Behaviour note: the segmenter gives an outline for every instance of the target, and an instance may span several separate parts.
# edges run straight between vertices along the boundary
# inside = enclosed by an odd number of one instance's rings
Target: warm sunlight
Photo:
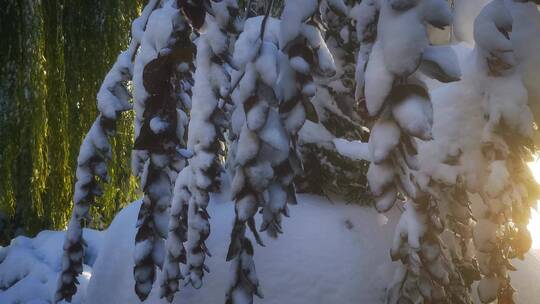
[[[540,249],[540,213],[536,210],[533,209],[531,213],[531,218],[528,227],[529,231],[530,231],[533,242],[532,243],[532,249]],[[529,163],[529,167],[530,167],[535,178],[540,183],[540,159],[538,159],[533,162]]]

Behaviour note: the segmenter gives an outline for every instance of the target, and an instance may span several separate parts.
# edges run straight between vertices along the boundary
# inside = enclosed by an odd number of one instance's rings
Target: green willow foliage
[[[0,0],[0,84],[0,243],[8,240],[16,234],[22,233],[32,235],[42,229],[61,229],[65,227],[70,216],[77,154],[82,140],[96,116],[96,95],[102,80],[120,52],[128,43],[131,21],[139,14],[143,4],[143,0],[108,0],[104,1],[84,0]],[[130,175],[129,152],[133,143],[132,114],[127,114],[119,122],[117,136],[113,143],[113,161],[110,166],[111,181],[104,189],[105,194],[93,211],[95,220],[90,226],[100,229],[109,223],[122,206],[136,197],[136,180]]]

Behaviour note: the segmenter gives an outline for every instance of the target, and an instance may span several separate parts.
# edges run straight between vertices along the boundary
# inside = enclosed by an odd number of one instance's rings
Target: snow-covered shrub
[[[43,231],[33,238],[22,236],[14,238],[7,247],[0,247],[0,303],[50,303],[56,299],[58,273],[62,272],[61,268],[63,251],[61,247],[66,235],[65,231]],[[71,297],[70,301],[74,303],[84,303],[85,291],[91,276],[91,268],[94,264],[102,247],[103,232],[84,228],[85,254],[82,264],[83,270],[76,278],[78,289]]]

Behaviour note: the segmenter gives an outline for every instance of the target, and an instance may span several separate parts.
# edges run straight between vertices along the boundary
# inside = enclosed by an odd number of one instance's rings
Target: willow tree
[[[1,24],[0,33],[5,42],[2,46],[0,82],[0,202],[2,241],[8,241],[14,234],[27,233],[32,234],[42,229],[49,228],[59,229],[65,226],[69,217],[75,163],[80,143],[96,112],[95,93],[104,74],[117,54],[126,44],[128,36],[125,30],[140,10],[140,2],[119,0],[102,2],[72,1],[2,1]],[[123,119],[119,127],[120,134],[114,142],[115,161],[110,168],[112,182],[106,187],[103,202],[95,209],[97,216],[93,227],[102,227],[110,221],[123,202],[134,197],[135,184],[126,165],[128,155],[124,147],[132,144],[132,125]]]

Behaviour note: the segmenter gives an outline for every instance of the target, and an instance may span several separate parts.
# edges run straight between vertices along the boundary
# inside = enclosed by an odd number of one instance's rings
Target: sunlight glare
[[[537,210],[533,209],[531,211],[531,217],[529,223],[527,227],[530,232],[532,239],[532,249],[540,249],[540,214]],[[533,162],[529,163],[529,166],[536,181],[540,183],[540,159],[537,159]]]

